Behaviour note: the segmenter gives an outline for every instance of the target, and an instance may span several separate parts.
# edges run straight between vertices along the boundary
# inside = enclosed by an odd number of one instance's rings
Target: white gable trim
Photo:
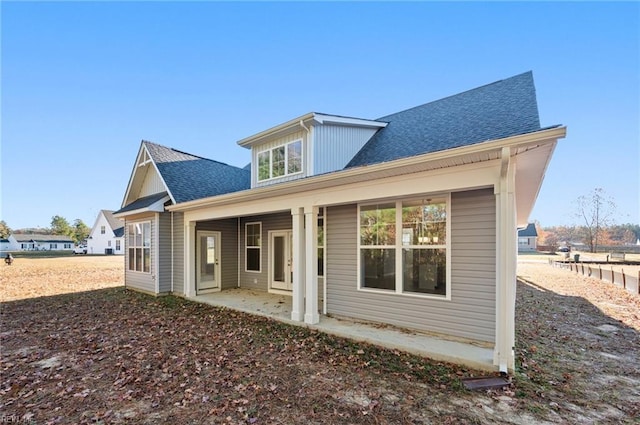
[[[147,165],[151,164],[162,182],[166,191],[171,199],[172,203],[176,203],[175,199],[168,187],[162,175],[159,171],[156,164],[148,150],[142,141],[140,148],[134,164],[123,200],[120,207],[123,208],[127,205],[127,201],[131,193],[136,174]]]

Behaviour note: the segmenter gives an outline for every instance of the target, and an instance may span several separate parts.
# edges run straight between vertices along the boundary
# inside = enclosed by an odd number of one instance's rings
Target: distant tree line
[[[536,227],[538,235],[538,244],[542,245],[559,247],[566,244],[569,245],[579,242],[585,244],[593,252],[600,246],[613,246],[634,245],[640,237],[640,225],[634,224],[627,224],[613,225],[598,228],[598,241],[597,245],[589,243],[593,240],[593,231],[586,226],[559,226],[541,227],[540,223],[536,223]]]
[[[31,233],[36,234],[63,235],[71,237],[76,244],[83,243],[88,238],[91,229],[80,219],[75,219],[72,225],[70,224],[67,219],[58,215],[52,216],[51,225],[49,228],[27,228],[12,230],[4,220],[0,221],[0,237],[6,238],[11,234],[27,234]]]
[[[589,248],[590,252],[597,252],[599,246],[618,246],[635,244],[640,237],[640,225],[634,224],[615,224],[616,206],[614,199],[601,188],[595,188],[590,193],[580,196],[574,201],[573,214],[579,224],[568,226],[557,226],[541,228],[540,223],[536,223],[539,245],[554,246],[569,245],[577,243],[583,243]]]

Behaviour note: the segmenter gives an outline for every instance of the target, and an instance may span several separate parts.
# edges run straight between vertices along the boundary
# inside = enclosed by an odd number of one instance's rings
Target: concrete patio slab
[[[398,350],[437,360],[462,364],[477,369],[487,371],[497,371],[497,367],[493,365],[493,349],[473,342],[451,340],[411,330],[397,328],[392,326],[363,322],[347,318],[332,317],[321,315],[319,324],[311,325],[291,320],[291,297],[247,289],[238,288],[197,296],[189,300],[216,306],[268,317],[290,324],[298,326],[303,326],[333,335],[369,343],[386,348]]]

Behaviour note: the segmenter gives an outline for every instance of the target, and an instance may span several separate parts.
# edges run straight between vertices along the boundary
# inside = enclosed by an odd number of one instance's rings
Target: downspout
[[[305,130],[307,134],[306,141],[303,146],[303,153],[302,153],[304,161],[307,161],[306,166],[303,168],[307,171],[303,172],[305,176],[309,176],[313,175],[313,169],[312,164],[309,163],[310,159],[312,159],[312,155],[307,154],[311,149],[311,143],[312,145],[311,136],[311,129],[306,126],[305,125],[302,119],[299,121],[299,125]],[[305,154],[305,145],[307,152]]]

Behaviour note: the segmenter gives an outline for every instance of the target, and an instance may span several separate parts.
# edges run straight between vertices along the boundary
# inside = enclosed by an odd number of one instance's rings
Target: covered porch
[[[329,334],[364,342],[386,348],[399,350],[440,361],[459,363],[479,370],[495,371],[493,360],[494,351],[492,346],[415,331],[379,324],[365,322],[352,319],[320,315],[317,323],[311,324],[292,320],[292,297],[244,288],[235,288],[215,293],[189,297],[190,300],[207,304],[271,318],[292,325],[303,326]]]

